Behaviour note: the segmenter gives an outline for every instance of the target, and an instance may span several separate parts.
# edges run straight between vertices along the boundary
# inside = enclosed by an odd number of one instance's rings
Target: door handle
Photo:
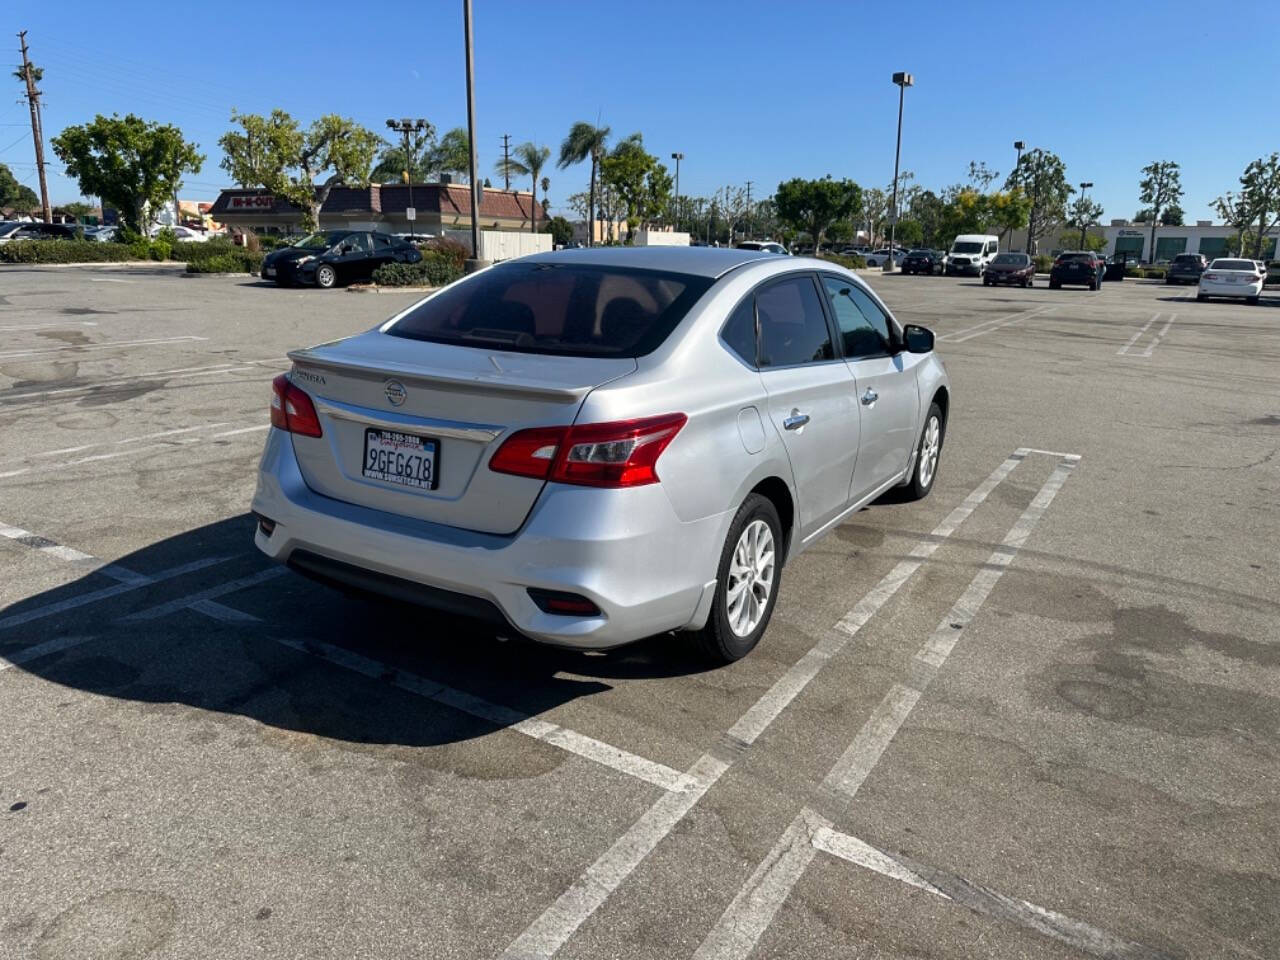
[[[793,409],[792,414],[783,420],[784,429],[789,430],[796,430],[809,423],[810,419],[809,415],[801,413],[798,409]]]
[[[868,388],[861,398],[861,403],[866,406],[872,406],[878,399],[878,393],[869,388]]]

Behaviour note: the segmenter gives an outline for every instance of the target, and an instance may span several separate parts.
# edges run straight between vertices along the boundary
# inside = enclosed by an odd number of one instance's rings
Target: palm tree
[[[596,190],[598,165],[605,152],[607,139],[611,132],[608,126],[593,126],[588,123],[579,121],[573,125],[567,136],[561,145],[557,167],[564,169],[589,158],[591,162],[591,170],[588,203],[587,245],[591,247],[596,213]]]

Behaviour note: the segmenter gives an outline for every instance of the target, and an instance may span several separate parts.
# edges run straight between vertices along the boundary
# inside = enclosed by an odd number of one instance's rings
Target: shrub
[[[391,263],[378,268],[373,275],[374,283],[387,286],[442,286],[460,278],[463,273],[463,266],[455,261],[455,257],[451,251],[429,249],[424,252],[422,261],[414,264]]]
[[[425,259],[429,253],[439,254],[455,266],[460,275],[464,268],[465,262],[471,255],[469,247],[458,241],[445,237],[439,237],[423,245],[422,250]]]
[[[172,259],[190,263],[202,261],[213,257],[233,252],[242,252],[243,248],[235,246],[230,240],[222,238],[216,238],[201,242],[181,241],[174,244],[170,255]]]
[[[172,251],[172,244],[164,239],[155,239],[150,242],[148,249],[148,254],[150,260],[157,261],[164,261],[169,259]]]
[[[259,252],[235,248],[228,251],[219,251],[210,256],[187,261],[187,272],[199,274],[214,273],[243,273],[256,274],[260,271],[263,255]]]
[[[20,241],[0,244],[0,262],[11,263],[44,264],[129,261],[138,258],[128,245],[92,241],[55,239]]]
[[[837,264],[850,270],[857,269],[862,269],[866,267],[866,262],[864,258],[860,256],[845,256],[827,253],[822,253],[820,258]]]
[[[1151,267],[1147,267],[1142,269],[1141,273],[1144,278],[1151,279],[1164,279],[1166,275],[1166,268],[1161,267],[1155,268]]]
[[[1034,259],[1037,273],[1050,273],[1054,260],[1053,256],[1047,255],[1037,255]]]

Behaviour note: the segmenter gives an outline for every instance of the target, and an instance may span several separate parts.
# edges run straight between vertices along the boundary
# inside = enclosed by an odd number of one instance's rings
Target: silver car
[[[609,648],[666,631],[688,631],[716,661],[734,661],[752,649],[767,629],[786,563],[857,509],[895,485],[923,498],[934,484],[950,406],[950,385],[928,329],[899,323],[856,276],[830,263],[743,250],[656,248],[566,250],[498,264],[445,287],[370,332],[290,354],[295,366],[273,383],[272,420],[253,501],[258,548],[304,574],[328,583],[410,600],[441,611],[483,618],[537,640],[578,648]]]

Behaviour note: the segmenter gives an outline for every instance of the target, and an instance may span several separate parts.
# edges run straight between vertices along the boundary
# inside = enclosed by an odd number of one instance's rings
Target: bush
[[[130,247],[121,244],[91,241],[57,239],[53,240],[33,240],[12,242],[0,245],[0,262],[9,263],[44,264],[99,262],[119,262],[137,259]]]
[[[229,253],[243,252],[243,248],[234,245],[230,240],[222,238],[215,238],[204,242],[194,241],[181,241],[172,245],[171,259],[187,262],[198,262]]]
[[[242,273],[255,274],[260,271],[263,258],[262,253],[233,247],[230,251],[219,251],[210,256],[187,261],[187,272],[197,274],[220,273]]]
[[[860,256],[845,256],[827,253],[822,253],[820,258],[827,261],[835,263],[850,270],[861,269],[866,268],[866,262],[864,258]]]
[[[463,268],[451,251],[429,249],[424,252],[422,261],[414,264],[391,263],[378,268],[373,275],[374,282],[380,285],[391,286],[443,286],[460,278],[463,274]]]
[[[1054,261],[1054,257],[1047,255],[1038,255],[1034,257],[1036,272],[1046,274],[1050,272]]]
[[[1144,267],[1141,272],[1141,276],[1147,279],[1165,279],[1166,273],[1166,268],[1160,267],[1156,268],[1150,267]]]
[[[425,259],[429,253],[438,254],[453,264],[460,275],[464,268],[465,262],[471,255],[469,247],[458,241],[444,237],[434,239],[423,245],[422,250]]]

